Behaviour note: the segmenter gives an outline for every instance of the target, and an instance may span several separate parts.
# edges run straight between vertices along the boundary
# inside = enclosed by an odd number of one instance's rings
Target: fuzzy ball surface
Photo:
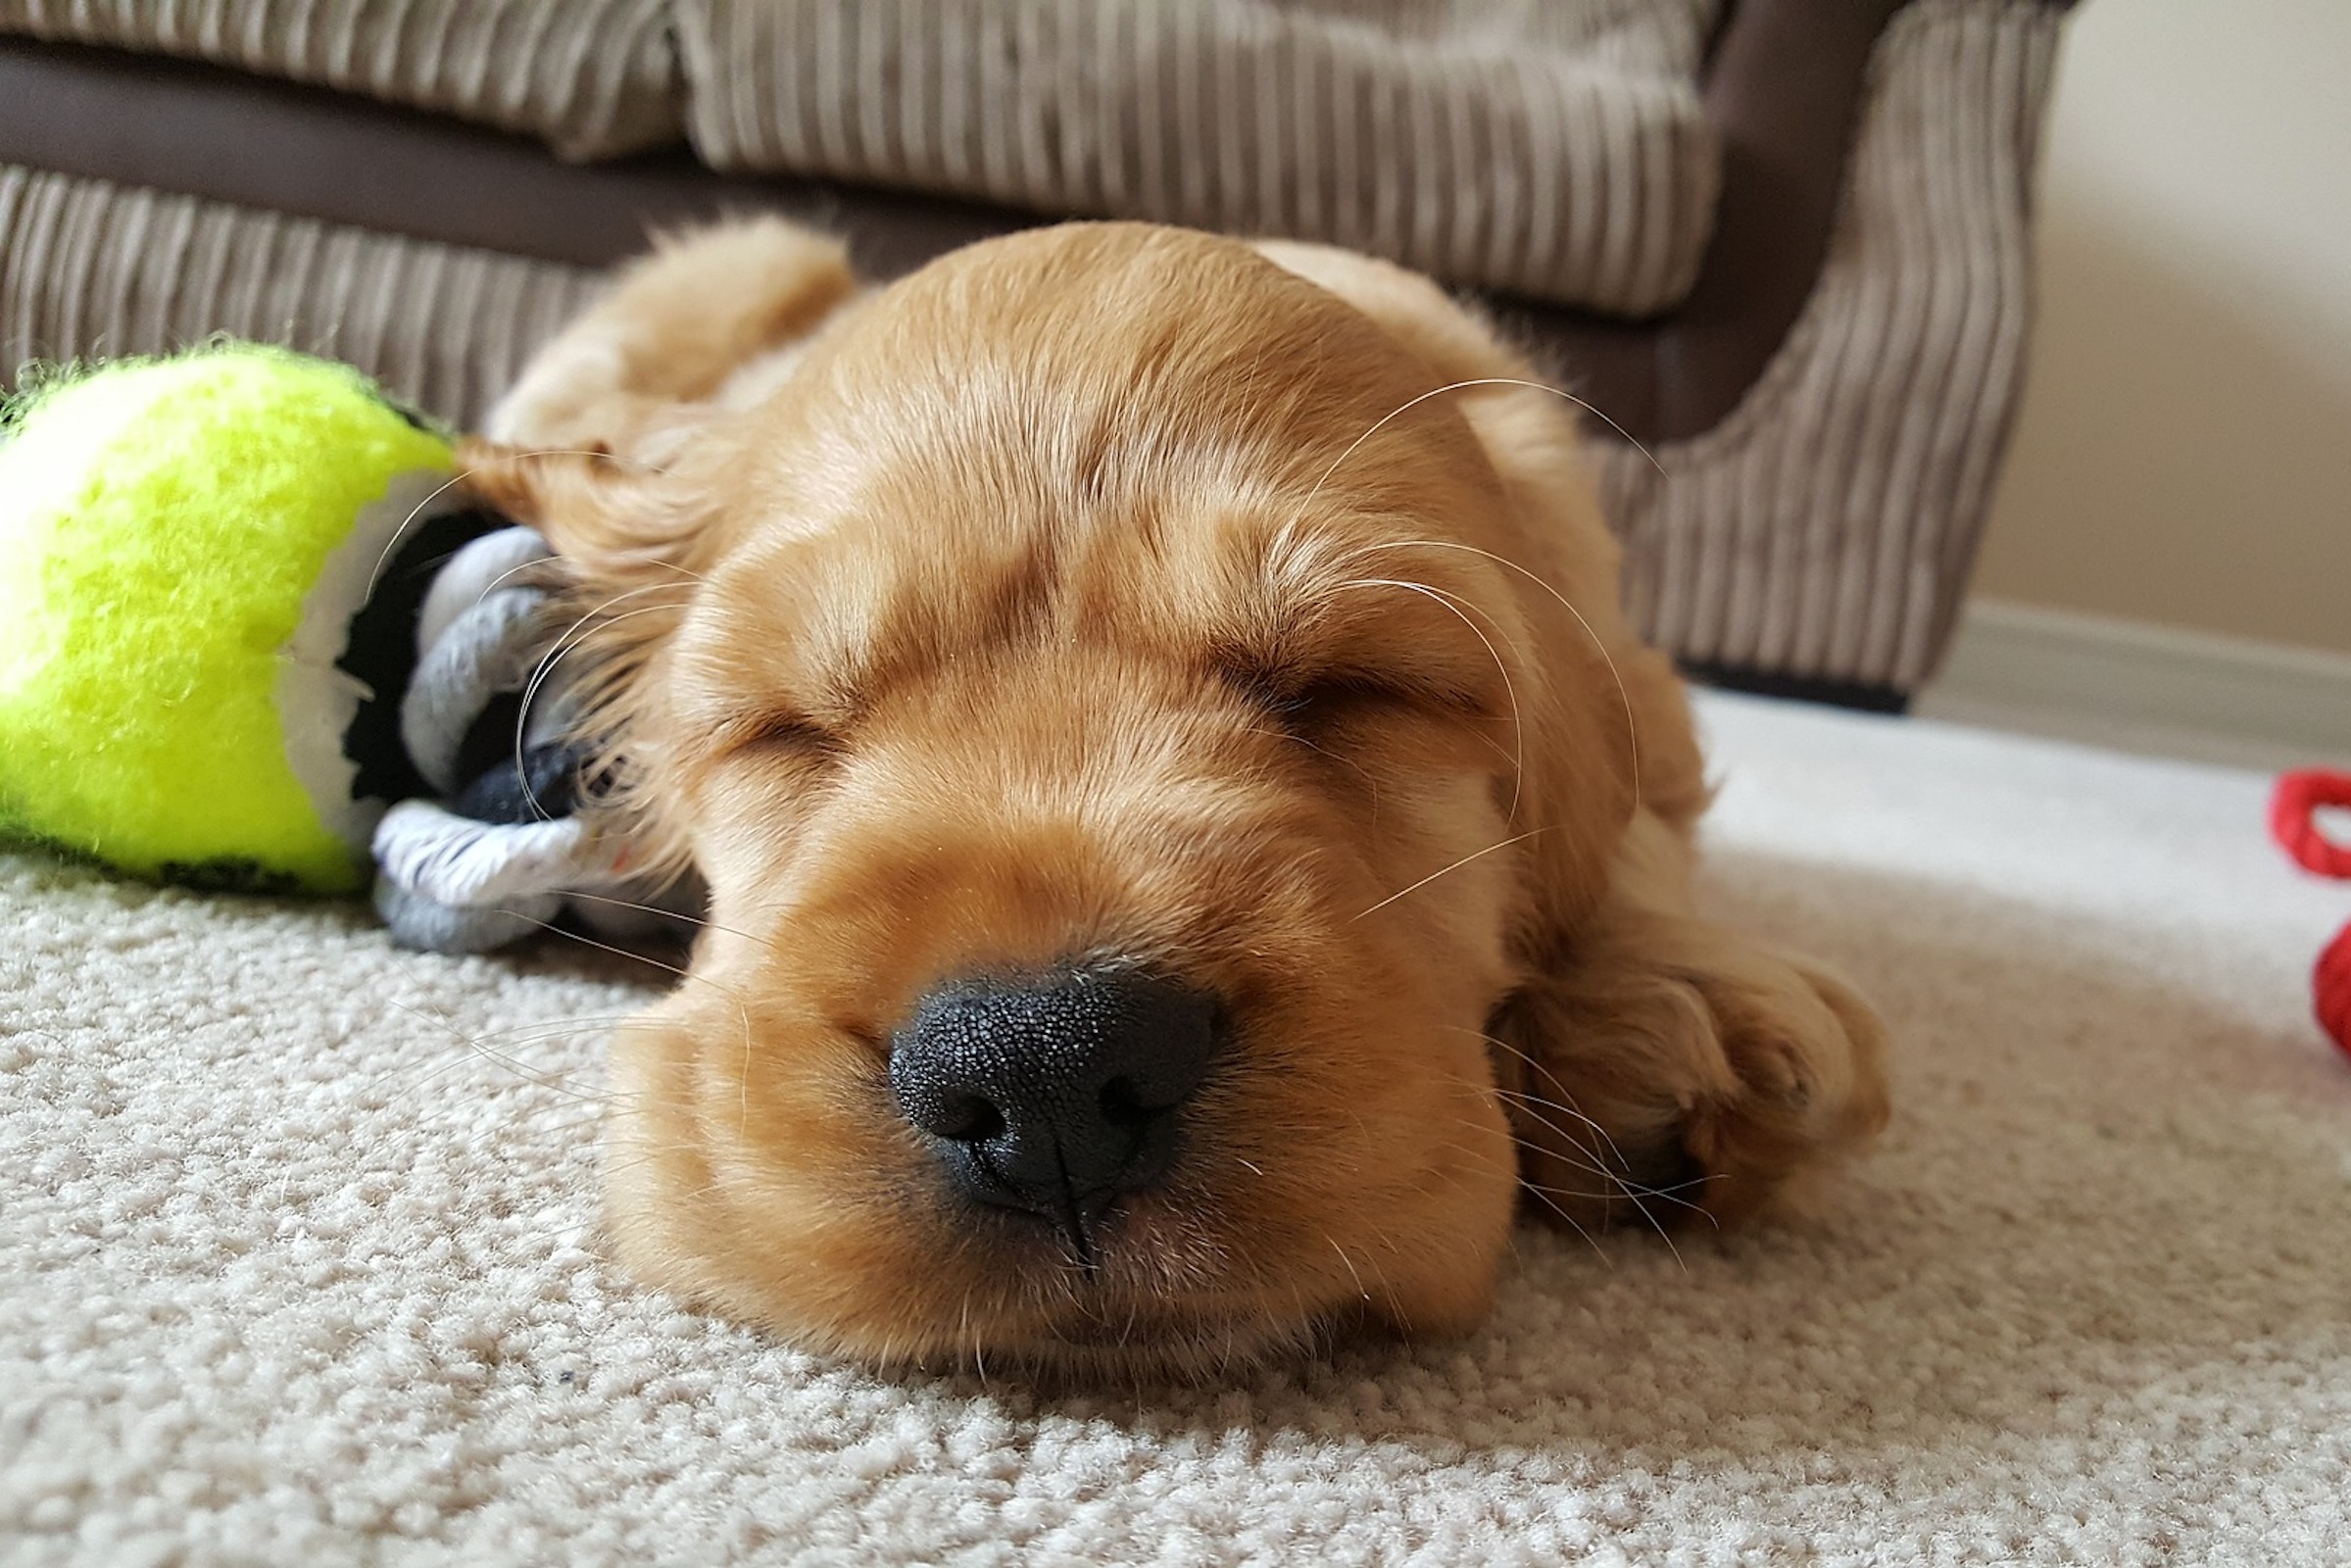
[[[10,407],[0,444],[0,831],[53,843],[137,874],[205,884],[343,893],[364,885],[365,858],[326,827],[287,760],[276,696],[284,652],[326,559],[396,474],[451,463],[446,440],[415,424],[354,369],[276,349],[235,344],[161,361],[122,363],[34,390]]]

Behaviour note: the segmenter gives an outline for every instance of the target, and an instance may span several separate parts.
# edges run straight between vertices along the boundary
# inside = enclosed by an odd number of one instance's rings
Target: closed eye
[[[1413,706],[1428,701],[1428,695],[1357,671],[1320,675],[1298,685],[1274,690],[1263,699],[1268,710],[1287,725],[1305,726],[1329,723],[1340,719],[1360,716],[1376,710]]]
[[[780,711],[750,716],[724,727],[718,739],[718,754],[728,758],[751,754],[784,754],[818,761],[835,760],[847,751],[846,738],[811,718],[796,712]]]
[[[1224,668],[1223,678],[1262,710],[1293,730],[1311,730],[1387,711],[1468,711],[1473,703],[1364,668],[1343,668],[1301,673],[1237,663]]]

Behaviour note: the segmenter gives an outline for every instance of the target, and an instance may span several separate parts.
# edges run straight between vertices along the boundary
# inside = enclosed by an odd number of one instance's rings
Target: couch
[[[887,276],[965,240],[1065,214],[1147,217],[1332,240],[1390,255],[1472,291],[1587,403],[1638,620],[1696,672],[1725,683],[1894,709],[1930,674],[1950,636],[2020,384],[2030,295],[2031,175],[2062,5],[2024,0],[1577,0],[1542,8],[1498,0],[0,0],[0,360],[151,353],[224,331],[350,359],[445,419],[476,420],[531,351],[654,229],[739,209],[783,209],[845,231],[865,269]]]

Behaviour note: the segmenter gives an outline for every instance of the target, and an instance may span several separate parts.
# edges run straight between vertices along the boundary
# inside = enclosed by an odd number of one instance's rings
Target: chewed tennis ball
[[[450,476],[452,449],[348,368],[259,345],[228,345],[165,360],[122,363],[34,388],[8,408],[0,443],[0,830],[78,851],[131,873],[203,885],[344,893],[366,885],[367,833],[378,806],[356,799],[341,737],[367,688],[334,664],[374,571],[400,523]]]

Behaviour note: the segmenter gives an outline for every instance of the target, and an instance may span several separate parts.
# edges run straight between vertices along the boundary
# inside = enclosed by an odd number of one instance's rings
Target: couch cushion
[[[194,58],[441,112],[540,137],[568,158],[604,156],[677,140],[681,131],[667,0],[0,0],[0,31]]]
[[[1717,0],[674,0],[691,138],[717,168],[821,174],[1006,202],[1046,213],[1142,218],[1334,241],[1428,270],[1442,278],[1635,316],[1661,311],[1686,294],[1701,261],[1716,188],[1718,160],[1694,83]]]
[[[0,334],[12,372],[25,360],[52,362],[169,352],[220,335],[274,342],[358,365],[405,402],[465,428],[476,424],[518,373],[527,357],[594,298],[602,279],[587,270],[480,250],[436,244],[187,196],[0,165]]]

